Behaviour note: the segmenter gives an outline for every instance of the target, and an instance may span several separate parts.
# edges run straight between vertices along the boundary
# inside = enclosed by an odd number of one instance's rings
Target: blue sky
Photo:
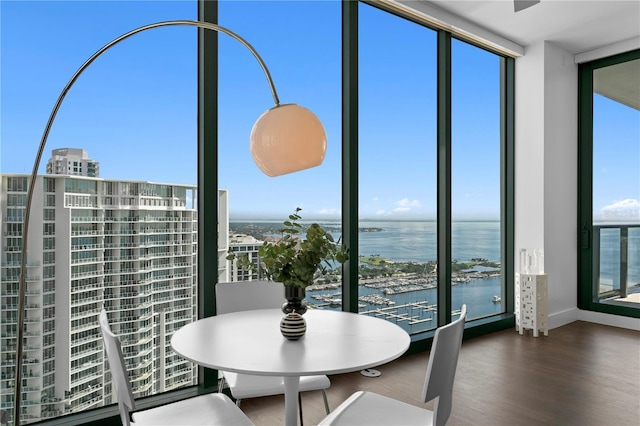
[[[322,166],[288,176],[267,178],[254,166],[248,151],[248,136],[257,117],[274,104],[267,83],[255,59],[243,46],[225,35],[220,38],[220,148],[220,187],[229,190],[231,217],[282,217],[300,205],[304,218],[338,219],[341,208],[341,104],[340,3],[336,1],[292,2],[241,2],[221,2],[219,23],[238,33],[253,45],[269,66],[282,103],[294,102],[313,110],[325,125],[328,138],[327,156]],[[66,147],[83,148],[100,163],[101,177],[192,184],[196,182],[196,30],[185,27],[154,29],[127,39],[104,54],[84,72],[69,92],[54,123],[43,158],[45,164],[52,149]],[[435,212],[435,32],[363,5],[361,9],[360,97],[360,208],[363,219],[434,219]],[[29,173],[47,117],[61,89],[79,66],[106,42],[138,26],[161,20],[197,18],[195,1],[86,2],[27,2],[2,0],[1,84],[2,90],[1,168],[8,173]],[[468,156],[476,160],[480,154],[497,157],[499,135],[497,125],[471,134],[463,124],[457,127],[455,148],[460,154],[454,168],[454,210],[464,216],[497,218],[499,170],[498,163],[465,165]],[[492,87],[476,88],[486,116],[480,116],[472,101],[453,102],[461,124],[472,117],[480,123],[497,120],[497,57],[473,48],[460,55],[475,63],[473,76],[466,77],[463,65],[453,78],[462,87],[472,81],[491,81]],[[471,150],[466,144],[484,148]]]
[[[593,191],[594,221],[601,221],[621,220],[626,221],[630,219],[640,220],[640,111],[631,108],[600,95],[596,94],[594,100],[593,171]]]
[[[62,105],[51,132],[43,158],[45,164],[53,148],[71,147],[87,149],[91,157],[100,162],[102,177],[184,183],[195,183],[195,143],[190,143],[196,136],[195,30],[186,28],[152,30],[128,39],[106,53],[90,66],[71,89]],[[14,173],[27,173],[31,171],[34,157],[49,114],[60,91],[80,65],[102,46],[115,37],[146,23],[174,18],[196,18],[195,4],[184,2],[171,3],[159,2],[16,2],[3,0],[0,7],[1,21],[2,145],[1,170]]]
[[[327,158],[321,167],[278,178],[266,178],[253,164],[248,148],[249,133],[258,115],[274,105],[268,85],[257,62],[245,48],[228,36],[220,36],[219,186],[229,190],[231,218],[281,218],[300,205],[304,218],[338,219],[341,208],[341,29],[339,1],[221,2],[220,24],[240,34],[256,48],[271,71],[282,103],[296,102],[314,111],[325,125],[328,138]],[[196,74],[196,29],[187,27],[158,28],[136,35],[111,49],[90,66],[70,90],[55,121],[43,158],[44,166],[52,149],[65,147],[84,148],[94,160],[100,161],[101,177],[187,184],[196,184],[197,89]],[[432,31],[362,4],[360,8],[360,216],[371,219],[433,219],[435,215],[435,35]],[[136,27],[162,20],[197,18],[196,1],[90,1],[0,1],[0,115],[0,169],[7,173],[29,173],[48,115],[60,91],[83,62],[108,41]],[[498,57],[455,40],[453,48],[453,204],[454,218],[499,218],[499,112]]]

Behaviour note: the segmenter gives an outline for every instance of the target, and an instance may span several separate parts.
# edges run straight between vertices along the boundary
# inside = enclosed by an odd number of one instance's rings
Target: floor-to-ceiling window
[[[624,315],[640,317],[640,88],[640,50],[584,64],[580,66],[580,103],[579,180],[580,184],[579,219],[581,236],[580,247],[580,308]]]
[[[501,122],[501,57],[495,54],[465,42],[454,39],[451,43],[452,98],[451,153],[451,258],[452,309],[459,309],[462,304],[467,304],[469,320],[507,311],[505,295],[506,283],[502,274],[502,247],[504,237],[501,233]]]
[[[461,41],[451,40],[446,54],[437,45],[444,32],[368,4],[352,3],[362,16],[341,21],[341,2],[200,2],[200,17],[234,29],[258,50],[272,73],[282,103],[295,102],[314,110],[326,127],[329,146],[323,167],[270,180],[257,171],[249,155],[248,135],[258,115],[273,105],[266,79],[250,52],[223,34],[201,36],[199,58],[194,28],[159,28],[129,38],[100,57],[75,84],[64,104],[50,138],[48,148],[84,148],[101,169],[99,185],[77,184],[91,179],[80,178],[42,179],[37,227],[41,259],[29,265],[42,284],[30,287],[29,303],[43,311],[41,327],[30,321],[28,332],[41,333],[42,346],[30,345],[25,416],[54,417],[111,402],[107,364],[103,362],[98,329],[92,319],[104,302],[117,333],[126,341],[130,368],[141,372],[133,378],[138,397],[196,383],[194,367],[169,352],[167,335],[197,315],[212,315],[212,287],[228,271],[219,259],[220,236],[227,232],[247,235],[236,243],[254,247],[253,239],[271,236],[281,220],[299,206],[304,220],[318,220],[338,236],[346,229],[354,245],[345,287],[331,285],[308,294],[310,301],[331,309],[348,309],[374,315],[377,310],[415,335],[444,323],[437,311],[457,311],[461,303],[469,303],[473,317],[506,312],[507,306],[488,299],[509,291],[509,281],[503,278],[482,297],[475,293],[491,280],[473,274],[493,272],[510,259],[495,257],[494,250],[503,251],[505,232],[483,234],[488,250],[468,254],[461,243],[480,236],[461,232],[453,223],[449,232],[437,232],[436,216],[443,199],[451,198],[453,216],[467,208],[503,228],[503,217],[487,216],[505,208],[504,183],[495,180],[505,161],[497,162],[498,149],[504,149],[504,111],[495,111],[496,102],[504,102],[504,77],[497,65],[505,59]],[[3,173],[28,174],[38,139],[56,96],[81,62],[114,37],[143,24],[164,20],[196,17],[196,2],[8,2],[2,4],[2,101]],[[15,306],[15,267],[26,178],[19,176],[5,181],[11,202],[3,212],[3,270],[3,306]],[[3,390],[11,381],[10,355],[16,315],[9,308],[3,318]],[[479,164],[469,164],[464,129],[480,107],[485,121],[472,142]],[[475,202],[467,201],[465,189],[472,181],[464,167],[490,178]],[[68,361],[72,385],[56,394],[59,367]],[[76,336],[59,339],[61,329],[50,317],[64,314]],[[351,56],[343,57],[341,38],[358,26]],[[349,78],[360,102],[345,102],[344,80]],[[449,130],[438,117],[445,110],[454,128],[447,142],[441,135]],[[442,140],[450,147],[452,168],[440,160]],[[451,91],[439,93],[442,73],[451,73]],[[437,283],[439,265],[452,271],[446,280]],[[445,168],[453,175],[451,184],[439,182]],[[3,393],[2,408],[10,408],[12,395]],[[447,248],[454,250],[448,262],[438,262]],[[85,381],[98,372],[105,385]],[[354,174],[347,164],[355,159],[361,171]],[[209,385],[216,377],[205,374],[197,378]],[[79,49],[66,59],[62,48]],[[473,311],[483,302],[492,312]],[[349,146],[355,157],[347,158],[342,146]],[[352,123],[341,121],[347,115],[360,117]],[[35,22],[40,34],[21,22]],[[267,223],[259,235],[249,232]],[[357,296],[345,305],[345,294]],[[202,79],[197,81],[198,58]],[[14,47],[19,40],[29,47]],[[62,229],[57,221],[67,217]],[[360,136],[349,133],[356,126]]]
[[[155,28],[126,39],[104,53],[80,75],[61,105],[44,150],[35,191],[28,240],[26,304],[23,353],[21,418],[27,423],[83,412],[116,402],[96,315],[105,307],[114,332],[119,336],[136,399],[195,384],[197,368],[172,352],[168,341],[174,330],[195,319],[197,303],[196,211],[197,153],[197,31],[192,27]],[[56,99],[77,69],[107,42],[142,25],[174,19],[197,19],[197,1],[153,2],[127,1],[110,2],[72,1],[21,2],[10,1],[0,4],[2,67],[1,83],[2,123],[2,254],[0,366],[1,409],[13,415],[18,283],[27,176],[31,171],[41,136]]]
[[[510,179],[503,166],[509,157],[507,127],[507,58],[426,26],[401,13],[397,14],[374,3],[360,2],[357,11],[357,113],[358,127],[357,138],[358,259],[357,312],[375,315],[396,323],[414,335],[433,329],[458,313],[462,304],[468,304],[470,320],[508,313],[507,299],[511,277],[506,274],[504,266],[510,264],[510,254],[505,250],[508,234],[504,219],[508,209],[506,183]]]
[[[281,104],[295,103],[311,110],[321,120],[327,135],[327,152],[322,166],[283,176],[269,177],[257,168],[249,152],[249,137],[252,126],[260,115],[275,105],[269,87],[258,63],[245,47],[226,36],[219,36],[217,132],[218,144],[218,188],[227,191],[227,203],[219,206],[222,217],[228,211],[229,225],[228,248],[250,255],[257,262],[257,248],[266,240],[279,236],[283,223],[299,207],[302,227],[317,221],[338,239],[341,232],[341,145],[340,28],[340,2],[316,2],[300,1],[278,2],[246,1],[219,1],[218,6],[218,22],[242,35],[260,55],[271,73]],[[308,303],[319,308],[334,308],[328,301],[333,290],[339,290],[341,280],[338,267],[336,273],[324,276],[318,283],[307,288]],[[250,274],[234,262],[227,262],[221,256],[219,280],[265,279],[258,268]]]
[[[470,307],[470,320],[508,313],[507,298],[511,277],[503,271],[510,261],[504,244],[509,234],[504,221],[507,203],[506,183],[510,178],[502,166],[508,162],[507,146],[507,76],[504,57],[450,36],[446,45],[439,42],[446,34],[371,3],[304,2],[264,3],[223,1],[207,6],[211,18],[240,32],[258,50],[269,67],[279,91],[317,111],[328,131],[328,155],[322,167],[284,177],[266,178],[255,167],[246,150],[247,131],[257,115],[272,103],[254,58],[234,41],[219,37],[219,57],[226,59],[209,65],[218,73],[216,116],[218,124],[206,133],[217,140],[218,152],[207,157],[218,164],[218,171],[206,179],[205,186],[214,182],[224,196],[210,206],[217,211],[217,226],[230,229],[226,241],[219,241],[217,280],[264,279],[225,261],[220,254],[230,249],[254,254],[264,239],[278,236],[281,220],[296,207],[302,207],[303,218],[323,222],[338,238],[346,228],[352,256],[341,283],[325,279],[306,290],[308,303],[323,309],[344,309],[383,317],[416,334],[430,330],[447,321],[447,315],[437,318],[438,310],[456,314],[464,302]],[[438,232],[438,209],[447,204],[448,230]],[[339,5],[345,13],[342,24],[342,66],[338,58],[340,39]],[[439,261],[448,263],[445,280],[439,275]],[[452,81],[447,89],[439,88],[444,74]],[[451,163],[437,159],[449,150]],[[342,206],[337,199],[342,174]],[[343,119],[341,130],[337,121],[341,107]],[[448,172],[453,178],[447,182],[441,178]],[[315,23],[306,22],[309,16],[315,16]],[[339,223],[340,210],[347,213]],[[341,100],[339,79],[343,83]]]
[[[436,39],[437,31],[361,2],[358,9],[358,127],[358,169],[359,253],[358,312],[381,317],[396,323],[412,334],[435,328],[437,307],[436,204]]]

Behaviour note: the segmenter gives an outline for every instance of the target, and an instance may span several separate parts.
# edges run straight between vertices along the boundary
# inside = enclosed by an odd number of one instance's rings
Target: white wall
[[[573,55],[550,42],[543,41],[527,47],[524,56],[516,59],[516,89],[515,194],[515,267],[518,272],[519,249],[524,248],[543,248],[545,257],[545,272],[548,276],[549,288],[549,327],[554,328],[576,320],[584,320],[640,330],[640,319],[630,318],[578,310],[577,305],[577,129],[577,66]]]
[[[577,157],[578,124],[577,101],[578,69],[573,60],[573,55],[549,42],[544,42],[544,93],[545,139],[544,166],[545,218],[544,229],[545,271],[548,275],[549,285],[549,300],[550,326],[555,322],[564,323],[564,318],[558,321],[561,315],[575,309],[577,305]]]
[[[577,319],[577,254],[576,243],[577,151],[577,68],[571,54],[548,42],[540,42],[526,48],[525,55],[516,60],[516,128],[515,169],[516,173],[515,192],[515,247],[516,270],[518,270],[519,250],[525,248],[544,248],[545,266],[549,284],[549,326],[553,328]]]
[[[515,90],[516,94],[515,105],[516,114],[515,125],[515,220],[516,228],[514,244],[516,249],[515,260],[515,269],[519,272],[518,255],[521,248],[535,248],[542,249],[544,245],[544,101],[544,46],[541,44],[527,48],[524,56],[517,59],[515,64],[516,84]]]

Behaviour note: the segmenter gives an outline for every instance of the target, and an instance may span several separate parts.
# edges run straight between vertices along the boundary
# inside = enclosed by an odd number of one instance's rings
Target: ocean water
[[[427,262],[436,260],[436,221],[361,221],[359,225],[359,255],[364,256],[376,255],[397,262]],[[437,323],[436,319],[437,289],[432,288],[393,294],[383,294],[383,289],[367,287],[361,284],[359,288],[359,296],[379,296],[391,301],[391,305],[377,304],[360,300],[360,311],[385,318],[397,323],[412,334],[435,328]],[[469,221],[452,223],[452,259],[462,262],[480,258],[500,262],[500,223],[496,221]],[[467,304],[469,318],[478,318],[505,312],[506,308],[502,301],[494,301],[494,296],[503,297],[501,280],[499,276],[486,278],[471,278],[466,282],[454,284],[452,288],[452,304],[454,312],[463,304]],[[601,234],[600,284],[603,289],[619,288],[620,264],[620,240],[619,231],[606,229]],[[640,283],[640,228],[631,228],[628,234],[628,282],[630,287]],[[336,302],[333,306],[323,302],[331,299],[340,300],[340,288],[307,292],[309,302],[323,305],[324,309],[342,309]],[[325,227],[339,228],[339,222],[320,223]],[[314,295],[327,297],[322,300],[313,299]],[[340,233],[334,233],[334,238],[340,238]],[[638,287],[629,291],[640,291]]]
[[[376,255],[396,262],[427,262],[436,260],[436,221],[361,221],[359,225],[359,255],[364,256]],[[383,294],[382,290],[359,285],[359,296],[378,295],[390,300],[394,305],[378,305],[360,300],[360,312],[370,311],[369,315],[375,315],[395,322],[412,334],[435,328],[437,324],[435,305],[437,304],[437,289],[433,288],[394,294]],[[500,262],[500,223],[495,221],[472,221],[470,222],[453,222],[452,227],[452,259],[460,261],[468,261],[479,258]],[[505,312],[504,303],[493,301],[494,296],[503,297],[500,277],[491,277],[483,279],[472,278],[467,282],[454,284],[452,288],[452,305],[455,313],[463,304],[467,304],[468,318],[477,318]],[[309,292],[307,299],[311,302],[319,303],[312,298],[314,294],[339,298],[340,289]],[[322,306],[329,309],[340,309],[340,306]]]
[[[600,262],[599,266],[600,272],[600,291],[605,292],[611,290],[619,290],[620,283],[621,238],[619,229],[613,228],[604,228],[600,230]],[[630,292],[640,292],[640,276],[640,227],[628,229],[627,244],[627,285]]]
[[[380,228],[381,232],[359,232],[360,255],[376,254],[394,261],[410,261],[423,262],[436,260],[436,223],[431,221],[427,222],[366,222],[362,221],[360,227]],[[495,221],[452,222],[452,259],[460,261],[469,261],[475,258],[482,258],[491,261],[500,261],[500,223]],[[600,248],[600,282],[619,290],[620,272],[620,230],[614,229],[601,229]],[[640,227],[629,228],[627,241],[628,287],[640,284]]]
[[[436,260],[436,221],[405,222],[395,221],[378,222],[360,221],[360,229],[371,228],[380,228],[381,232],[359,232],[360,254],[365,256],[376,254],[394,261],[409,261],[424,262]],[[496,221],[472,221],[468,222],[453,222],[452,227],[452,259],[462,261],[468,261],[475,258],[482,258],[494,261],[500,261],[500,223]]]

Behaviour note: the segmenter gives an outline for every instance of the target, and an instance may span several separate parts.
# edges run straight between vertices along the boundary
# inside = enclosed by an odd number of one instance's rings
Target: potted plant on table
[[[348,249],[317,223],[311,224],[306,230],[305,237],[300,239],[300,234],[304,231],[304,227],[299,222],[301,208],[296,208],[294,213],[290,215],[288,219],[283,222],[284,227],[280,229],[282,237],[274,241],[265,241],[259,248],[259,265],[254,265],[246,255],[229,252],[227,260],[236,260],[246,269],[253,270],[257,267],[270,280],[284,283],[285,297],[289,302],[282,306],[285,313],[296,312],[301,315],[307,310],[304,301],[306,287],[312,284],[316,278],[326,273],[335,267],[336,263],[341,264],[345,263],[349,258]]]

